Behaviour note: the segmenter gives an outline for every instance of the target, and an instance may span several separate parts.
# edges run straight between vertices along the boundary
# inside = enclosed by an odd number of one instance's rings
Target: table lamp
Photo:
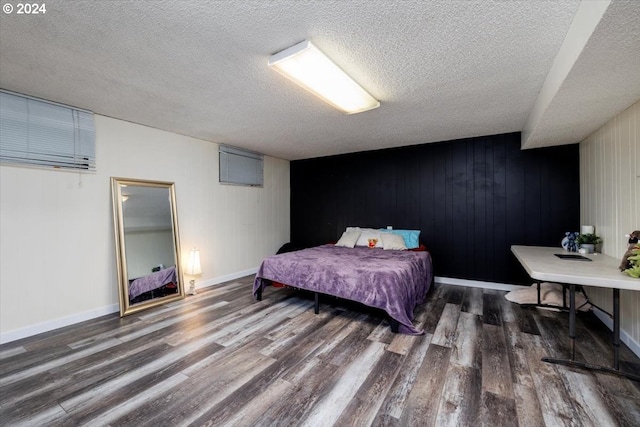
[[[202,273],[200,261],[200,253],[199,249],[191,249],[189,255],[187,266],[185,274],[190,276],[194,276],[198,275]],[[196,295],[195,279],[189,280],[190,287],[187,294]]]

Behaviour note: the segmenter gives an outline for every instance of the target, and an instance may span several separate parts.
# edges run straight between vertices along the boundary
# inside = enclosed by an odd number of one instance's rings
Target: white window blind
[[[93,113],[51,102],[5,91],[0,91],[0,161],[6,163],[89,171],[96,171],[95,155],[95,133]]]
[[[221,183],[263,187],[263,155],[233,147],[221,145],[219,147],[219,172],[219,182]]]

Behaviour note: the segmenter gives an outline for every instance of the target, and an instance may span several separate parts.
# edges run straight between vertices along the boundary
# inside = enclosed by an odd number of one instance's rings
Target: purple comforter
[[[359,302],[371,307],[382,309],[392,318],[399,322],[399,332],[415,335],[423,334],[423,331],[416,329],[412,323],[414,307],[424,302],[433,277],[431,259],[429,252],[402,251],[375,249],[364,247],[348,248],[331,245],[322,246],[271,256],[264,259],[257,273],[253,288],[254,295],[266,286],[265,279],[303,289]]]
[[[129,296],[130,300],[142,294],[151,290],[156,289],[167,284],[172,283],[177,284],[176,268],[173,266],[150,274],[146,276],[135,279],[129,286]]]

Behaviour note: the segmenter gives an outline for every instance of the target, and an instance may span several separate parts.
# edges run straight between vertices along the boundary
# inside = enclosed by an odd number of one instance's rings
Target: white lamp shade
[[[192,249],[189,254],[187,266],[185,274],[190,275],[197,275],[202,273],[201,269],[200,258],[200,251],[197,249]]]
[[[303,41],[272,56],[269,61],[269,66],[338,109],[348,114],[362,112],[376,108],[381,104],[309,41]]]
[[[582,225],[581,228],[581,233],[579,234],[594,234],[595,232],[595,227],[591,225]]]

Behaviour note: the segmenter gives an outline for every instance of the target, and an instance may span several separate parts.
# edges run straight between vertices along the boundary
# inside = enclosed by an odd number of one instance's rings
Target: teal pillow
[[[380,231],[387,232],[395,234],[402,236],[408,249],[413,249],[419,247],[419,240],[420,230],[405,230],[395,229],[391,230],[387,229],[382,229],[381,227]]]

